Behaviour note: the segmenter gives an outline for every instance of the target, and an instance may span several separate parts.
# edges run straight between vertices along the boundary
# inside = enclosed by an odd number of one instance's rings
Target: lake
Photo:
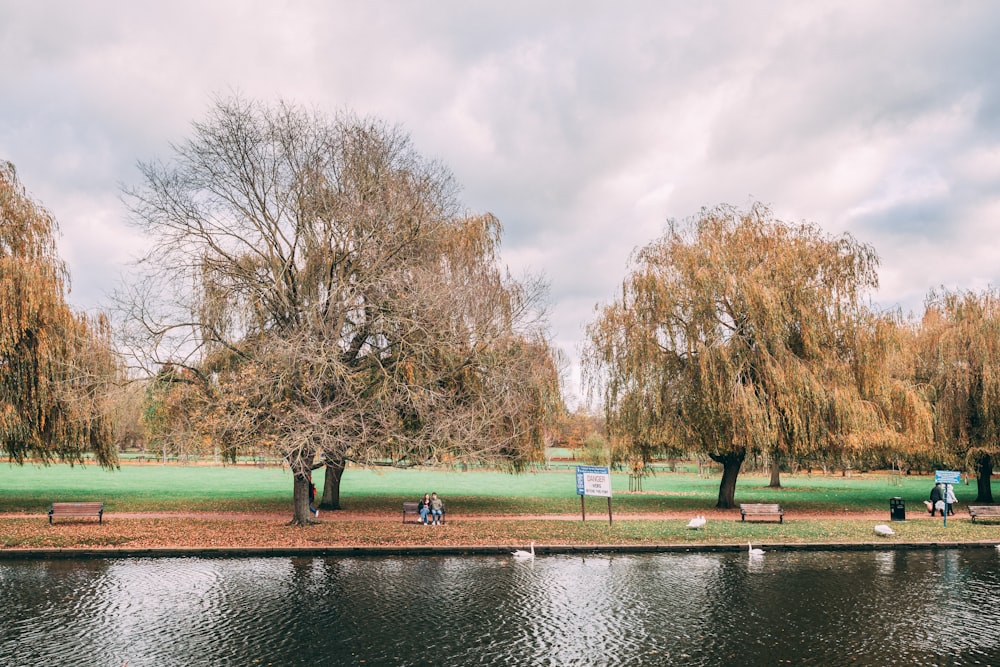
[[[541,555],[528,563],[497,556],[449,556],[337,558],[139,558],[76,560],[0,561],[0,664],[105,666],[240,665],[1000,665],[1000,551],[992,548],[865,551],[772,551],[757,559],[736,552],[590,555]]]

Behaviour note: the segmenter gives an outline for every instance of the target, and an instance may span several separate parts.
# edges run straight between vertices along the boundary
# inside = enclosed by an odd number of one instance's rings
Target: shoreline
[[[23,560],[153,558],[368,557],[393,556],[505,556],[533,541],[539,555],[745,552],[748,541],[770,552],[813,551],[868,551],[1000,548],[1000,530],[986,525],[972,526],[966,517],[954,517],[946,530],[936,524],[941,520],[918,514],[902,521],[891,521],[884,511],[836,512],[794,512],[782,522],[741,521],[738,511],[708,511],[709,528],[695,531],[683,528],[690,514],[679,512],[619,514],[610,526],[606,515],[589,515],[584,522],[579,515],[482,515],[452,516],[446,525],[430,529],[415,523],[402,523],[399,513],[363,513],[340,510],[325,512],[310,526],[290,526],[291,513],[147,512],[105,513],[102,524],[93,519],[58,519],[51,525],[46,513],[0,513],[0,561]],[[884,538],[873,534],[872,527],[880,523],[890,525],[897,532]]]
[[[512,551],[522,545],[400,545],[394,546],[261,547],[173,547],[151,548],[89,548],[85,547],[0,549],[0,561],[28,560],[109,559],[138,558],[237,558],[292,557],[325,558],[404,556],[408,557],[431,556],[489,556],[510,557]],[[746,551],[747,547],[741,544],[635,544],[603,545],[599,544],[571,545],[562,544],[544,545],[535,543],[534,548],[537,556],[669,553],[733,553]],[[966,541],[962,542],[876,542],[756,543],[767,552],[816,551],[886,551],[954,549],[1000,549],[1000,544],[990,541]]]
[[[915,512],[902,521],[893,521],[886,510],[862,509],[855,511],[786,510],[784,521],[742,521],[738,510],[711,510],[701,512],[709,521],[697,531],[687,527],[691,511],[639,512],[614,514],[610,523],[607,514],[588,513],[584,522],[579,514],[507,514],[449,513],[446,525],[431,528],[411,521],[403,523],[401,514],[394,511],[324,511],[308,526],[291,525],[291,511],[165,511],[104,513],[102,524],[96,518],[58,518],[50,525],[46,511],[0,513],[0,560],[177,557],[233,558],[258,557],[501,556],[535,541],[537,553],[547,555],[746,551],[748,542],[767,551],[947,549],[995,548],[1000,540],[1000,524],[973,523],[964,515],[950,517],[946,528],[938,518]],[[895,532],[884,537],[872,529],[883,523]]]

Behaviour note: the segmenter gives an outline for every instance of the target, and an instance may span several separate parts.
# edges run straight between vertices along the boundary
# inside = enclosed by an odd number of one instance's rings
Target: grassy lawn
[[[643,480],[643,492],[629,493],[627,474],[614,475],[613,525],[608,525],[606,498],[586,498],[588,521],[560,519],[557,515],[579,516],[580,508],[573,471],[536,472],[514,475],[492,472],[449,472],[430,470],[348,470],[344,475],[342,500],[347,512],[307,528],[289,526],[292,474],[279,467],[142,464],[107,472],[95,466],[8,466],[0,471],[0,512],[25,514],[18,518],[0,518],[0,549],[116,547],[128,549],[238,547],[390,547],[526,545],[531,540],[544,545],[720,545],[735,549],[749,541],[770,548],[785,544],[995,543],[1000,540],[1000,523],[972,524],[963,507],[975,497],[975,487],[961,485],[957,490],[961,508],[945,527],[940,519],[931,520],[921,505],[932,485],[932,477],[785,475],[782,489],[768,489],[766,476],[743,474],[737,487],[736,502],[779,502],[786,510],[785,523],[739,522],[738,511],[714,512],[719,476],[700,478],[690,473],[660,473]],[[436,490],[449,504],[448,524],[437,528],[398,521],[400,502]],[[102,500],[112,518],[101,525],[90,519],[48,523],[44,516],[51,501]],[[896,495],[906,500],[908,521],[890,523],[896,534],[886,539],[873,534],[874,523],[889,523],[889,499]],[[113,517],[116,512],[207,512],[204,517]],[[702,513],[710,519],[702,530],[686,529],[687,518]],[[381,514],[390,520],[367,520],[352,514]],[[276,513],[271,517],[246,516],[246,512]],[[550,518],[524,518],[524,514],[554,515]],[[624,520],[627,515],[661,514]],[[229,517],[217,517],[210,513],[234,513]],[[879,513],[877,521],[864,513]]]
[[[292,478],[288,471],[275,467],[266,468],[235,466],[123,465],[119,470],[109,471],[94,465],[8,466],[0,470],[0,512],[46,512],[51,501],[104,500],[106,512],[191,511],[270,511],[287,507],[290,501]]]
[[[216,512],[281,512],[289,510],[292,482],[290,472],[278,467],[145,464],[124,466],[109,472],[96,466],[7,466],[0,471],[0,512],[44,512],[51,501],[104,500],[107,512],[195,511]],[[425,492],[437,491],[453,509],[461,508],[462,515],[571,514],[580,512],[580,501],[575,492],[575,477],[572,471],[532,472],[515,475],[496,472],[450,472],[420,469],[351,470],[344,474],[341,499],[345,509],[362,512],[395,512],[401,500],[415,499]],[[781,489],[769,489],[766,476],[743,474],[737,486],[736,502],[779,502],[791,516],[798,512],[849,512],[884,511],[888,519],[889,498],[899,496],[905,500],[908,512],[921,512],[933,482],[931,476],[896,476],[869,474],[847,477],[815,475],[784,475]],[[614,513],[697,512],[712,509],[717,499],[719,480],[717,476],[700,478],[691,473],[659,473],[643,480],[641,493],[628,493],[628,475],[613,474]],[[963,506],[975,498],[976,486],[958,485],[957,496]],[[605,498],[586,498],[588,512],[606,512]],[[313,478],[322,491],[322,470]]]

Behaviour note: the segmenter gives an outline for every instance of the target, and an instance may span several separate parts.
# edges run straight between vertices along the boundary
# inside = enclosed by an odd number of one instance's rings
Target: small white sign
[[[609,468],[605,467],[589,466],[578,466],[576,469],[577,483],[577,494],[582,495],[608,497],[612,497],[611,480]]]

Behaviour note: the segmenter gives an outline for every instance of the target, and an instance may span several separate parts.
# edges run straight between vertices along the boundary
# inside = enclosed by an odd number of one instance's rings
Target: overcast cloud
[[[236,92],[268,101],[287,100],[328,110],[348,109],[402,124],[420,151],[447,164],[462,185],[469,210],[494,212],[504,224],[504,257],[514,274],[543,271],[552,285],[552,336],[574,362],[595,305],[613,299],[633,250],[660,235],[667,220],[688,218],[704,206],[765,201],[784,221],[813,221],[832,234],[847,232],[876,248],[883,262],[878,304],[917,312],[929,289],[938,286],[978,289],[1000,282],[1000,6],[992,2],[631,2],[317,1],[104,2],[0,0],[0,159],[12,160],[29,192],[51,210],[61,225],[60,250],[71,271],[73,304],[89,310],[103,305],[144,243],[126,223],[119,185],[138,183],[137,161],[165,156],[207,110],[212,97]]]

